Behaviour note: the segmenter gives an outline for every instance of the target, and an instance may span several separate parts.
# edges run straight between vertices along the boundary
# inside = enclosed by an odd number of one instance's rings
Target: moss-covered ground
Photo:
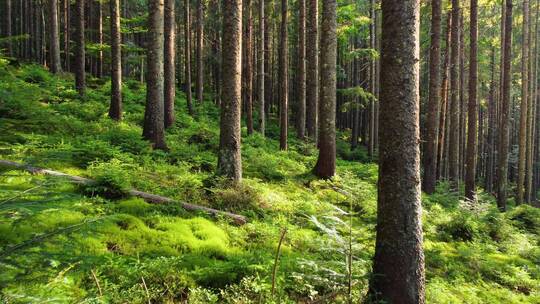
[[[169,151],[154,151],[140,138],[145,96],[144,86],[132,79],[124,83],[124,120],[118,124],[107,119],[110,85],[106,80],[90,79],[87,98],[78,99],[69,75],[54,77],[38,66],[10,67],[6,61],[0,61],[0,158],[34,165],[96,179],[98,184],[82,187],[62,178],[31,174],[6,168],[0,168],[0,301],[8,303],[203,303],[346,303],[348,280],[352,285],[352,298],[357,303],[365,294],[370,274],[375,234],[377,165],[369,162],[362,149],[351,153],[346,143],[347,133],[339,134],[337,176],[331,181],[317,180],[310,172],[316,160],[316,150],[312,144],[296,140],[292,133],[289,152],[278,151],[278,125],[272,120],[266,137],[244,135],[242,146],[244,181],[243,186],[231,186],[214,175],[219,136],[217,107],[210,101],[196,107],[196,118],[187,116],[184,96],[179,91],[177,99],[177,123],[166,132]],[[540,303],[540,209],[521,205],[501,215],[488,194],[481,193],[477,205],[461,201],[442,184],[434,195],[423,198],[428,303]],[[129,188],[167,196],[181,201],[238,213],[248,217],[249,223],[239,227],[226,218],[214,218],[202,213],[187,212],[177,204],[153,205],[123,194]],[[286,230],[275,281],[275,290],[272,294],[272,270],[280,236]],[[353,260],[350,275],[347,260],[352,254]]]

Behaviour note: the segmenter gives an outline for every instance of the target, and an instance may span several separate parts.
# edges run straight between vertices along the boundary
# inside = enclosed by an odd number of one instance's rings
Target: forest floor
[[[69,75],[54,77],[38,66],[11,67],[0,58],[0,158],[96,179],[97,185],[79,186],[65,179],[0,168],[0,302],[17,303],[346,303],[349,279],[355,304],[366,295],[375,238],[377,165],[369,162],[364,150],[349,152],[346,133],[339,133],[337,175],[332,181],[320,181],[310,174],[318,153],[313,145],[296,140],[291,133],[289,152],[279,151],[279,131],[275,121],[271,121],[266,139],[257,134],[247,137],[244,132],[242,147],[244,183],[234,187],[214,176],[219,138],[218,109],[209,101],[196,107],[196,119],[186,115],[184,96],[179,91],[177,101],[177,123],[166,132],[169,151],[154,151],[141,138],[145,96],[144,86],[133,79],[124,83],[124,120],[118,124],[107,118],[110,83],[90,78],[86,99],[78,99]],[[462,201],[442,183],[434,195],[423,197],[423,217],[428,303],[540,303],[540,210],[524,205],[502,214],[497,211],[492,197],[480,192],[478,204],[472,205]],[[186,211],[177,204],[149,204],[138,198],[126,197],[124,193],[129,188],[166,196],[182,201],[245,215],[250,222],[240,227],[229,220]],[[272,273],[279,240],[284,229],[285,233],[272,294]],[[351,276],[348,270],[349,251],[353,255]]]

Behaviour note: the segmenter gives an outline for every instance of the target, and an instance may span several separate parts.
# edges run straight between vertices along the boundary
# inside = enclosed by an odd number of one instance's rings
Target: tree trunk
[[[297,112],[297,135],[299,139],[305,139],[306,117],[306,47],[305,43],[306,35],[306,5],[305,0],[299,0],[298,3],[299,8],[298,41],[298,96],[297,105],[298,103]]]
[[[369,112],[368,116],[369,122],[368,149],[368,155],[371,159],[374,155],[375,135],[375,102],[372,98],[369,102]],[[370,42],[369,46],[372,50],[376,48],[376,43],[375,38],[376,34],[375,15],[375,0],[370,0],[370,17],[371,21],[370,26]],[[375,77],[376,71],[376,63],[374,58],[370,58],[369,79],[369,89],[371,94],[375,97],[375,91],[376,81]]]
[[[317,140],[318,122],[318,109],[319,89],[318,83],[319,79],[318,72],[318,0],[307,0],[306,13],[306,68],[307,66],[306,75],[306,122],[307,136],[316,141]]]
[[[519,142],[518,146],[519,150],[518,159],[518,177],[516,199],[516,205],[523,203],[525,179],[527,140],[528,134],[527,129],[529,82],[529,4],[529,0],[523,0],[523,13],[522,36],[522,53],[521,72],[522,76],[521,87],[521,99],[519,133]]]
[[[197,21],[196,44],[196,55],[197,69],[196,92],[196,97],[199,103],[203,103],[203,96],[204,86],[203,77],[204,73],[203,56],[203,38],[204,40],[203,31],[203,25],[204,21],[203,16],[203,5],[202,0],[197,0],[197,11],[196,15]]]
[[[111,44],[111,102],[109,112],[109,118],[119,121],[122,117],[122,80],[121,57],[121,42],[120,19],[120,0],[110,0],[110,6]]]
[[[470,0],[470,48],[469,71],[469,90],[468,113],[468,125],[466,157],[465,198],[471,201],[475,201],[475,187],[476,167],[477,145],[477,98],[478,66],[478,10],[478,5],[477,0]]]
[[[436,175],[438,180],[444,176],[444,162],[447,155],[446,143],[447,139],[445,135],[447,132],[447,126],[449,118],[447,118],[448,96],[448,83],[451,52],[450,53],[451,45],[451,21],[452,23],[451,13],[448,12],[446,22],[446,42],[442,72],[441,91],[441,102],[439,122],[439,127],[437,157],[437,171]]]
[[[281,19],[280,36],[279,59],[279,79],[280,93],[279,91],[280,103],[280,150],[287,150],[288,124],[288,31],[287,27],[288,7],[287,0],[281,0]]]
[[[241,66],[242,24],[242,0],[223,0],[223,36],[222,41],[223,45],[222,60],[222,71],[224,76],[222,82],[222,102],[220,124],[220,146],[218,160],[218,174],[225,176],[237,182],[241,182],[242,176],[241,149],[241,82],[242,76]]]
[[[85,76],[85,43],[84,32],[85,30],[84,25],[85,21],[84,6],[85,0],[76,0],[75,33],[75,86],[80,96],[84,96],[86,83]]]
[[[103,34],[102,5],[101,0],[97,0],[98,10],[98,27],[97,31],[98,35],[98,39],[99,47],[97,65],[97,69],[96,73],[98,78],[101,78],[103,75],[103,52],[102,47],[103,49]]]
[[[440,79],[440,52],[441,20],[441,15],[442,11],[441,4],[441,0],[431,0],[432,9],[431,32],[430,61],[429,64],[429,94],[426,125],[425,149],[424,154],[424,168],[423,189],[426,193],[430,194],[435,191],[436,181],[437,151],[438,141],[440,94],[441,94]]]
[[[459,24],[460,13],[459,0],[452,0],[452,14],[451,63],[451,83],[450,118],[449,128],[450,132],[449,155],[449,162],[450,178],[453,188],[457,190],[460,177],[459,172],[459,135],[460,131],[459,124],[460,119],[459,102],[459,33],[460,29]]]
[[[259,45],[258,68],[258,88],[259,110],[259,130],[262,136],[266,135],[265,134],[265,92],[265,64],[266,60],[265,53],[265,21],[265,0],[259,0]]]
[[[148,17],[147,50],[147,71],[146,78],[147,86],[146,103],[143,130],[143,137],[151,142],[155,149],[167,149],[164,131],[164,96],[163,92],[164,84],[163,80],[164,68],[163,62],[164,50],[164,0],[149,0],[148,5],[149,16]]]
[[[506,211],[507,191],[508,165],[509,143],[509,112],[511,93],[511,77],[512,35],[512,11],[513,7],[512,0],[506,0],[505,26],[504,45],[504,55],[502,92],[501,111],[501,118],[499,140],[498,158],[497,191],[497,206],[502,211]]]
[[[369,294],[372,300],[389,303],[420,304],[425,302],[424,256],[422,246],[420,171],[419,128],[419,15],[420,0],[382,0],[382,30],[381,63],[379,174],[377,231],[373,273]]]
[[[249,136],[253,133],[253,85],[252,87],[253,80],[252,69],[253,71],[252,62],[252,17],[251,0],[244,0],[243,9],[244,10],[245,30],[243,38],[243,71],[243,103],[246,108],[246,116],[247,132]]]
[[[496,112],[495,81],[495,48],[492,48],[491,61],[491,78],[489,98],[488,113],[488,128],[486,156],[487,156],[486,164],[485,183],[484,187],[487,193],[492,193],[493,189],[495,157],[495,130],[497,126]]]
[[[5,21],[5,30],[4,37],[8,37],[12,36],[12,0],[6,0],[5,5],[5,18],[4,23]],[[13,56],[11,39],[8,39],[6,47],[7,47],[7,56]]]
[[[175,7],[175,0],[165,0],[164,25],[164,77],[164,124],[165,128],[171,127],[174,123],[175,119],[175,108],[174,110],[176,82],[175,79],[176,43],[176,30]]]
[[[58,4],[57,0],[49,0],[49,44],[50,64],[49,64],[51,72],[56,74],[62,71],[61,65],[60,52],[59,26],[58,19]]]
[[[335,125],[336,111],[336,70],[337,48],[337,15],[336,11],[337,7],[337,0],[323,0],[321,28],[321,96],[320,111],[319,152],[319,156],[314,171],[317,176],[321,178],[330,178],[335,175],[336,159],[336,129]]]
[[[184,46],[185,54],[184,58],[185,62],[185,90],[188,112],[192,117],[194,114],[192,102],[191,79],[191,32],[190,9],[190,0],[184,0],[184,23],[185,21],[184,30],[184,34],[185,44]]]

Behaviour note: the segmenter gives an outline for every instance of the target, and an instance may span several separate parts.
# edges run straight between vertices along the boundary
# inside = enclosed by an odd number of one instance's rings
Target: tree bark
[[[243,65],[244,69],[242,74],[243,78],[243,103],[246,108],[246,116],[247,134],[250,135],[253,133],[253,87],[252,85],[253,81],[252,72],[253,68],[252,63],[252,13],[251,0],[243,0],[244,19],[246,22],[244,35],[242,40],[243,42]]]
[[[451,95],[450,114],[450,127],[449,160],[450,180],[454,189],[457,190],[460,177],[459,172],[459,136],[460,130],[459,123],[460,119],[459,102],[459,35],[460,29],[459,25],[460,13],[459,0],[452,0],[452,14],[451,63]]]
[[[379,175],[377,231],[373,273],[369,294],[372,300],[388,303],[420,304],[425,302],[425,285],[423,243],[421,219],[422,212],[420,182],[419,119],[419,25],[420,0],[388,0],[382,2],[381,86],[380,97]]]
[[[444,62],[442,70],[441,93],[441,102],[439,122],[439,128],[437,156],[437,179],[441,179],[445,175],[444,170],[445,168],[444,163],[448,151],[446,148],[447,134],[447,127],[449,118],[447,117],[448,111],[447,112],[448,104],[448,83],[451,52],[450,53],[451,45],[451,24],[452,20],[451,13],[448,13],[446,20],[446,38],[444,58]]]
[[[8,37],[12,36],[12,0],[6,0],[5,5],[5,30],[4,37]],[[8,39],[7,43],[7,56],[13,56],[12,45],[11,39]]]
[[[84,10],[85,6],[85,0],[76,0],[76,4],[75,29],[75,67],[75,87],[81,97],[85,95],[86,80],[85,79],[85,43],[84,36],[85,26],[84,28],[85,18]]]
[[[321,178],[330,178],[335,175],[336,163],[336,72],[337,46],[337,36],[336,32],[337,28],[337,0],[323,0],[321,28],[321,94],[320,111],[319,150],[319,156],[314,170],[316,175]]]
[[[518,159],[518,175],[516,199],[516,205],[523,203],[525,178],[525,172],[528,130],[527,126],[529,90],[529,9],[529,0],[523,0],[523,13],[522,36],[522,53],[521,72],[522,76],[521,87],[521,100],[520,113],[519,136],[519,142],[518,146],[519,150]]]
[[[437,156],[440,102],[441,87],[440,84],[440,54],[441,18],[442,11],[441,0],[431,0],[432,9],[430,58],[429,67],[429,93],[426,126],[426,130],[424,158],[424,168],[423,189],[426,193],[430,194],[435,191],[436,181],[436,176]]]
[[[218,158],[218,174],[225,176],[236,182],[240,182],[242,178],[241,147],[241,78],[242,80],[241,61],[242,29],[242,0],[223,0],[223,34],[222,71],[224,75],[222,83],[222,101],[220,125],[220,146]]]
[[[259,43],[258,70],[258,87],[259,109],[259,131],[263,137],[265,134],[265,92],[265,64],[266,60],[265,51],[265,43],[266,39],[265,32],[265,24],[266,20],[265,13],[265,0],[258,0],[259,2]]]
[[[143,137],[151,142],[154,149],[168,149],[165,142],[164,125],[164,96],[163,92],[164,84],[163,80],[164,68],[163,62],[164,50],[164,0],[148,0],[148,9],[149,13],[148,17],[147,50],[147,71],[146,78],[147,86],[146,103],[143,130]]]
[[[298,83],[297,118],[297,135],[299,139],[305,139],[306,117],[306,46],[305,42],[306,38],[306,5],[305,0],[299,0],[298,3],[299,8],[298,31]]]
[[[306,0],[306,65],[307,68],[306,73],[306,124],[307,136],[315,141],[317,140],[318,122],[318,106],[319,92],[318,57],[318,0]]]
[[[197,0],[197,11],[196,16],[197,20],[196,43],[196,60],[197,64],[196,97],[199,103],[203,102],[204,83],[203,80],[204,73],[203,52],[203,38],[204,40],[203,31],[204,22],[203,15],[203,5],[202,0]]]
[[[287,27],[288,13],[288,7],[287,0],[281,0],[281,18],[280,35],[279,60],[279,82],[280,90],[279,94],[280,100],[280,150],[287,150],[288,132],[288,31]]]
[[[51,72],[55,74],[61,72],[62,70],[61,66],[60,51],[59,27],[58,16],[58,4],[57,0],[49,0],[49,46],[50,62],[49,64]]]
[[[175,79],[176,43],[176,30],[175,7],[175,0],[165,0],[164,25],[164,105],[164,124],[165,128],[171,127],[174,123],[175,119],[175,110],[174,106],[175,102],[175,95],[176,83]]]
[[[502,87],[501,116],[499,139],[497,181],[497,206],[502,211],[506,211],[507,195],[508,162],[509,146],[509,111],[511,94],[510,90],[512,74],[511,76],[512,36],[512,11],[513,7],[512,0],[505,0],[506,5],[505,14],[504,50],[503,79]]]
[[[192,117],[194,114],[192,102],[191,79],[191,32],[190,9],[190,0],[184,0],[184,37],[185,41],[184,46],[185,54],[184,58],[185,62],[185,90],[188,112]]]
[[[111,34],[110,33],[111,43],[111,100],[109,112],[109,118],[119,121],[122,119],[122,80],[121,57],[121,42],[120,19],[120,0],[110,0],[110,16]]]
[[[477,109],[478,105],[477,98],[478,66],[478,0],[470,0],[470,48],[469,71],[469,90],[468,113],[468,131],[467,136],[465,190],[465,197],[471,201],[476,201],[475,186],[476,168],[477,146]]]

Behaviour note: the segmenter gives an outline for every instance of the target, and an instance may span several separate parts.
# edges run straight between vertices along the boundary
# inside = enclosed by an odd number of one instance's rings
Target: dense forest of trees
[[[421,192],[434,193],[438,184],[450,183],[450,190],[474,204],[480,191],[496,196],[498,210],[505,212],[509,205],[537,204],[540,181],[540,119],[538,52],[539,0],[525,0],[214,0],[3,0],[0,9],[2,17],[0,44],[2,55],[15,63],[32,62],[46,66],[53,74],[74,73],[73,85],[83,102],[94,79],[110,79],[110,98],[109,117],[119,123],[123,120],[123,80],[135,79],[147,85],[142,137],[150,142],[153,149],[169,151],[166,133],[176,122],[176,111],[186,112],[196,120],[202,103],[212,103],[220,112],[220,133],[216,173],[237,184],[242,184],[242,128],[246,128],[247,136],[258,134],[279,140],[279,150],[288,151],[292,136],[319,150],[313,173],[320,179],[332,179],[336,174],[336,141],[346,140],[351,151],[365,151],[369,160],[379,164],[377,230],[372,279],[368,291],[370,299],[387,303],[425,303],[425,271],[423,245]],[[187,108],[178,110],[177,91],[185,95]],[[268,128],[273,124],[279,126],[279,135]]]

